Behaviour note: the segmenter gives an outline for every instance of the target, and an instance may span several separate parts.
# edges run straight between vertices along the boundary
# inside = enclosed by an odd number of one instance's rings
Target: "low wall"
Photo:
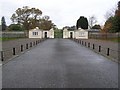
[[[32,48],[33,47],[34,47],[40,43],[41,42],[45,40],[46,39],[22,39],[24,40],[20,39],[22,40],[18,40],[11,42],[13,41],[7,42],[6,41],[3,45],[3,48],[1,52],[0,53],[0,57],[1,61],[5,61],[3,62],[7,61],[13,57],[14,57],[22,53],[23,52],[24,52]],[[10,45],[5,45],[8,44]]]
[[[110,59],[116,62],[119,62],[120,64],[119,57],[120,52],[116,46],[115,49],[111,48],[112,46],[110,48],[108,43],[108,47],[106,47],[102,44],[94,42],[90,42],[89,38],[88,40],[72,39],[74,40],[74,41],[92,50]],[[106,43],[107,43],[107,42],[106,41]]]

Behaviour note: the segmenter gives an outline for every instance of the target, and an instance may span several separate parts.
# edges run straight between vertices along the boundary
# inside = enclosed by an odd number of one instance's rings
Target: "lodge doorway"
[[[70,32],[70,38],[73,38],[73,32]]]
[[[44,38],[48,38],[47,33],[46,31],[44,34]]]

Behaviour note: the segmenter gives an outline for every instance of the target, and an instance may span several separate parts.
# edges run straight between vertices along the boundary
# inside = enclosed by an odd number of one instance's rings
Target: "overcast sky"
[[[42,16],[46,15],[50,16],[50,19],[56,24],[58,28],[61,28],[65,26],[71,26],[76,25],[76,23],[77,19],[81,16],[84,16],[88,18],[93,15],[96,16],[97,20],[99,24],[103,24],[105,20],[105,16],[106,12],[115,7],[115,6],[119,0],[0,0],[0,17],[5,16],[5,18],[7,25],[8,25],[12,23],[10,19],[11,15],[14,13],[17,8],[23,8],[21,7],[26,6],[38,8],[43,12],[43,14]]]

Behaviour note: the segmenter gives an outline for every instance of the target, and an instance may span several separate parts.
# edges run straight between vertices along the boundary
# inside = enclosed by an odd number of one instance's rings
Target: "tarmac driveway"
[[[118,88],[118,64],[112,61],[111,61],[104,57],[76,43],[71,40],[67,39],[49,39],[41,43],[36,47],[18,57],[15,58],[11,61],[3,65],[2,73],[3,77],[3,83],[2,81],[3,88]]]

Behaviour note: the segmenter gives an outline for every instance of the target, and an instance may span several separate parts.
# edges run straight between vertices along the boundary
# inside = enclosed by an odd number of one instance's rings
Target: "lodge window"
[[[86,35],[85,34],[84,32],[80,32],[80,34],[78,34],[82,37]]]
[[[38,32],[33,32],[33,35],[38,35]]]

